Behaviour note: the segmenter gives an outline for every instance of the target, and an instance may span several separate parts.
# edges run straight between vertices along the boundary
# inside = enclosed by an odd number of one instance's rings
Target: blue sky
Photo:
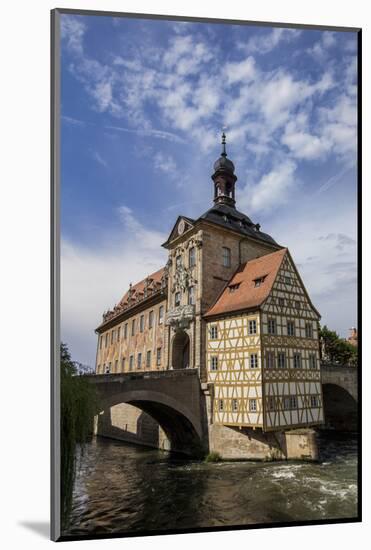
[[[220,152],[220,129],[227,128],[227,152],[237,168],[237,206],[281,244],[289,247],[323,322],[343,335],[356,323],[356,52],[356,33],[118,18],[62,15],[61,99],[62,339],[68,343],[75,359],[94,365],[96,338],[93,331],[100,321],[102,312],[117,303],[131,281],[135,282],[166,263],[166,250],[160,249],[179,213],[196,218],[212,205],[212,166]]]

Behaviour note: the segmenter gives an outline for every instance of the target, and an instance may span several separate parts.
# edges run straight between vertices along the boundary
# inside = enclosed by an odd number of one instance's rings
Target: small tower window
[[[190,305],[194,305],[195,303],[195,288],[194,286],[190,286],[188,290],[188,304]]]
[[[190,268],[195,266],[196,264],[196,256],[195,251],[196,253],[195,247],[191,247],[189,250],[189,266]]]
[[[161,324],[163,323],[164,310],[164,306],[160,306],[159,311],[159,317],[158,321],[160,325]]]
[[[222,248],[223,258],[223,266],[226,267],[230,267],[231,265],[231,252],[230,248],[226,247],[224,247]]]

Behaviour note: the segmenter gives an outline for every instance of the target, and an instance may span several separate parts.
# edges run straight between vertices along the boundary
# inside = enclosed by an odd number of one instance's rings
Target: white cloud
[[[247,43],[238,45],[240,48],[248,53],[266,54],[275,48],[281,42],[289,42],[295,39],[301,34],[300,30],[284,28],[275,28],[267,33],[262,33],[260,30],[259,34],[249,39]]]
[[[61,36],[62,40],[66,40],[68,48],[78,54],[82,54],[83,50],[83,40],[86,29],[86,27],[78,16],[73,16],[63,15],[61,18]]]
[[[268,211],[286,202],[293,188],[297,183],[295,177],[296,164],[290,160],[286,160],[275,167],[268,173],[264,174],[257,184],[247,184],[242,192],[238,203],[244,208],[250,212],[261,212]]]
[[[243,82],[247,82],[251,80],[255,77],[256,72],[255,67],[255,62],[254,58],[250,56],[246,59],[241,61],[235,62],[226,63],[223,69],[224,76],[226,77],[228,84],[233,84]]]
[[[166,253],[161,246],[167,236],[139,223],[129,207],[123,206],[119,209],[122,225],[120,231],[106,237],[102,242],[91,248],[62,239],[61,256],[61,320],[62,340],[67,342],[74,359],[94,366],[96,346],[96,336],[93,331],[101,322],[103,312],[117,304],[128,288],[130,281],[134,283],[160,268],[166,263]]]

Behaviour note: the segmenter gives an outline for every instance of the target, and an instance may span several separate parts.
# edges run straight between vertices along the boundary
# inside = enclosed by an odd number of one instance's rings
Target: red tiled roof
[[[260,306],[268,296],[287,250],[286,248],[277,251],[249,261],[241,265],[234,274],[214,304],[204,316],[207,317]],[[264,277],[264,280],[260,286],[255,286],[255,280]],[[231,292],[230,287],[234,285],[240,285]]]
[[[149,280],[148,290],[153,292],[161,287],[161,280],[165,269],[164,267],[159,270],[149,275],[144,279],[137,283],[131,287],[132,296],[132,300],[136,300],[139,295],[144,295],[144,291],[146,280]],[[129,289],[124,295],[118,304],[118,307],[126,307],[130,305],[128,301],[129,293]]]

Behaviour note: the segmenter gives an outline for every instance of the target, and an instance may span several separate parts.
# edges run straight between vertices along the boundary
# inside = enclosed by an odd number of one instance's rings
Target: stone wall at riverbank
[[[102,436],[137,444],[165,450],[169,450],[170,446],[169,441],[164,432],[156,421],[149,415],[145,413],[138,408],[126,403],[122,403],[114,406],[98,415],[95,424],[95,434]]]

